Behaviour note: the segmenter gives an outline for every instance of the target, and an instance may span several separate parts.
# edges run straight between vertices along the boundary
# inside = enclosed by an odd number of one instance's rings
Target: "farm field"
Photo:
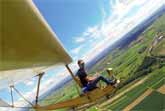
[[[160,71],[156,72],[158,71],[156,71],[150,74],[152,75],[145,81],[144,82],[144,83],[136,87],[130,91],[125,94],[124,95],[123,97],[118,99],[111,104],[106,106],[108,108],[106,109],[117,110],[122,110],[126,107],[141,95],[147,90],[149,89],[153,89],[155,91],[161,86],[164,84],[164,75],[161,73],[165,73],[165,68],[161,69],[163,71]],[[160,101],[157,103],[162,104],[163,104],[163,101]],[[143,109],[142,107],[141,109]]]
[[[165,103],[164,105],[165,99],[164,95],[156,91],[153,92],[148,96],[139,104],[132,109],[133,110],[137,110],[141,111],[139,110],[148,111],[146,110],[155,111],[163,111],[165,108]]]
[[[165,38],[163,38],[157,45],[153,50],[152,53],[154,53],[155,56],[164,56],[165,54]]]

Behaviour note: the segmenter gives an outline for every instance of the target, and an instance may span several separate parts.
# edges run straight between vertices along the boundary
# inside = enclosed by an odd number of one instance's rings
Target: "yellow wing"
[[[58,39],[56,35],[51,29],[34,4],[31,0],[1,0],[0,7],[0,62],[0,87],[4,86],[4,84],[13,82],[21,80],[25,78],[26,77],[30,77],[34,76],[33,70],[34,68],[38,70],[59,64],[67,64],[71,62],[71,58],[62,45]]]

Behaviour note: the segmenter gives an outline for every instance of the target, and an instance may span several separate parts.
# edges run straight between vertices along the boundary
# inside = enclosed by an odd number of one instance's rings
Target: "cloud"
[[[83,37],[76,37],[75,39],[75,43],[83,43],[85,40],[85,38]]]
[[[24,81],[23,83],[27,86],[29,87],[30,85],[30,87],[35,85],[35,81],[36,82],[34,78],[25,80]]]
[[[72,54],[77,55],[79,54],[83,46],[84,45],[80,45],[80,46],[73,49],[71,51]]]
[[[42,95],[45,94],[45,93],[56,85],[60,82],[64,80],[65,78],[69,76],[68,72],[66,70],[62,70],[57,74],[55,75],[43,82],[42,80],[40,87],[40,93],[38,94]],[[31,103],[35,98],[36,92],[36,88],[34,88],[29,92],[27,92],[23,94],[24,96],[27,100],[31,100]],[[19,98],[15,103],[15,106],[22,106],[22,107],[27,105],[27,102],[24,101],[23,98]]]
[[[16,109],[10,108],[0,108],[0,111],[18,111],[18,109],[14,108]]]
[[[23,83],[27,86],[34,86],[34,81],[33,81],[30,80]]]
[[[90,40],[91,38],[95,39],[100,35],[99,26],[95,25],[97,26],[90,26],[79,36],[81,37],[76,37],[75,40],[76,43],[80,41],[86,42]]]

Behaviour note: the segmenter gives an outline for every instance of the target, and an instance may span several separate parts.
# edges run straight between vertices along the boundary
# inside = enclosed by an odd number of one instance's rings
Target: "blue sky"
[[[86,62],[91,60],[93,58],[104,49],[110,46],[112,43],[121,38],[122,35],[126,33],[138,24],[148,17],[160,7],[164,4],[164,0],[34,0],[34,2],[37,7],[52,29],[56,34],[68,52],[72,57],[74,61],[72,64],[72,68],[76,66],[75,61],[80,58],[83,58]],[[60,81],[67,77],[68,73],[64,69],[62,66],[60,66],[47,72],[42,81],[41,88],[41,94],[47,91],[49,85],[49,88],[53,87]],[[31,98],[35,98],[35,94],[36,78],[29,78],[24,81],[16,85],[16,86],[25,96],[31,100]],[[4,88],[6,89],[0,90],[0,98],[10,103],[9,88]],[[18,105],[22,104],[26,104],[19,96],[15,94],[15,100]],[[7,108],[2,110],[8,110]]]
[[[82,32],[86,30],[86,28],[90,26],[94,26],[96,24],[100,24],[103,19],[102,12],[102,7],[106,7],[106,6],[103,1],[102,3],[100,0],[89,0],[91,1],[85,0],[81,1],[71,0],[66,1],[68,2],[60,1],[56,1],[58,0],[52,1],[54,0],[48,0],[45,2],[41,0],[34,0],[35,3],[43,15],[57,35],[58,37],[72,56],[74,59],[74,51],[72,52],[71,50],[78,47],[79,45],[79,43],[76,44],[75,41],[80,41],[82,40],[77,40]]]

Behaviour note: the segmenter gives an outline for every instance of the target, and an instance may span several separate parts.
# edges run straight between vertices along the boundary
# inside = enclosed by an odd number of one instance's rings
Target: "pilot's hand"
[[[97,71],[95,75],[97,77],[100,75]]]
[[[95,77],[88,76],[87,79],[88,82],[91,82],[97,78]]]

